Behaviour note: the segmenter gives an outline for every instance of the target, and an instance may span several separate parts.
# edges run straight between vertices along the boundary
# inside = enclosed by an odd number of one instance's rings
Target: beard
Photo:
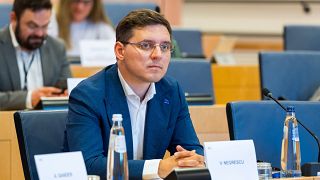
[[[31,51],[37,49],[41,47],[47,36],[44,36],[30,35],[25,39],[22,38],[20,34],[20,25],[18,21],[16,28],[15,33],[15,34],[17,41],[21,47],[22,47],[26,49]]]

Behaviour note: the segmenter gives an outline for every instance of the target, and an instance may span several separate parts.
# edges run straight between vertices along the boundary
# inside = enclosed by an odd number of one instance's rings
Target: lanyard
[[[30,62],[27,64],[27,62],[23,59],[25,58],[22,58],[23,62],[23,68],[25,76],[24,82],[24,86],[23,90],[27,90],[28,89],[27,86],[27,77],[30,70],[32,64],[34,60],[35,54],[35,52],[33,52]]]

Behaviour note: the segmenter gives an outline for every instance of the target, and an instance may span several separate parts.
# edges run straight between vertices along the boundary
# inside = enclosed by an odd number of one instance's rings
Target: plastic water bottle
[[[127,155],[125,138],[124,129],[122,125],[122,115],[120,114],[113,114],[112,121],[113,121],[113,125],[110,131],[109,146],[108,152],[107,167],[107,180],[127,180],[129,179],[128,166]]]
[[[284,124],[283,135],[281,154],[281,177],[300,177],[301,175],[301,160],[300,145],[297,120],[295,117],[295,110],[293,106],[288,106],[287,108],[287,112]]]

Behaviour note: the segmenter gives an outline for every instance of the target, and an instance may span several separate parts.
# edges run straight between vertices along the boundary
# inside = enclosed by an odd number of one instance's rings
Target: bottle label
[[[295,141],[299,141],[299,137],[298,128],[297,127],[293,127],[292,132],[292,140]]]
[[[113,150],[114,147],[114,143],[116,136],[117,135],[111,134],[110,133],[109,142],[109,149],[111,145]]]
[[[118,135],[117,137],[116,135],[115,142],[115,152],[121,153],[125,153],[126,152],[126,148],[125,137],[124,135]]]
[[[284,126],[283,131],[283,138],[286,139],[287,139],[288,133],[288,127],[286,126]]]

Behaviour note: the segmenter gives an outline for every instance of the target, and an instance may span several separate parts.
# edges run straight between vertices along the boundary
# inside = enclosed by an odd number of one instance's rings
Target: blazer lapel
[[[2,40],[3,46],[4,47],[2,50],[5,57],[5,61],[7,62],[7,68],[9,71],[10,79],[14,90],[15,89],[21,89],[21,87],[19,71],[16,54],[15,48],[13,46],[9,30],[9,28],[8,28],[4,31],[3,42]]]
[[[45,86],[52,85],[52,77],[54,77],[58,75],[54,75],[54,73],[51,62],[52,62],[51,57],[53,57],[54,56],[50,54],[50,51],[48,46],[46,43],[41,46],[43,47],[40,47],[40,52],[41,62],[43,78],[43,85]]]
[[[170,102],[172,98],[168,92],[168,89],[164,89],[159,85],[156,84],[156,95],[148,102],[146,120],[145,126],[144,135],[143,159],[150,159],[156,157],[162,159],[165,152],[167,146],[162,144],[164,142],[162,134],[166,132],[168,127],[172,106]]]
[[[112,126],[113,122],[112,121],[112,115],[115,114],[122,114],[123,118],[123,120],[122,124],[124,128],[125,132],[125,136],[127,148],[127,151],[128,159],[133,159],[133,153],[132,132],[131,122],[127,101],[120,80],[118,76],[117,65],[113,65],[109,70],[106,70],[106,77],[105,75],[106,83],[106,95],[105,97],[108,120],[110,125]]]

